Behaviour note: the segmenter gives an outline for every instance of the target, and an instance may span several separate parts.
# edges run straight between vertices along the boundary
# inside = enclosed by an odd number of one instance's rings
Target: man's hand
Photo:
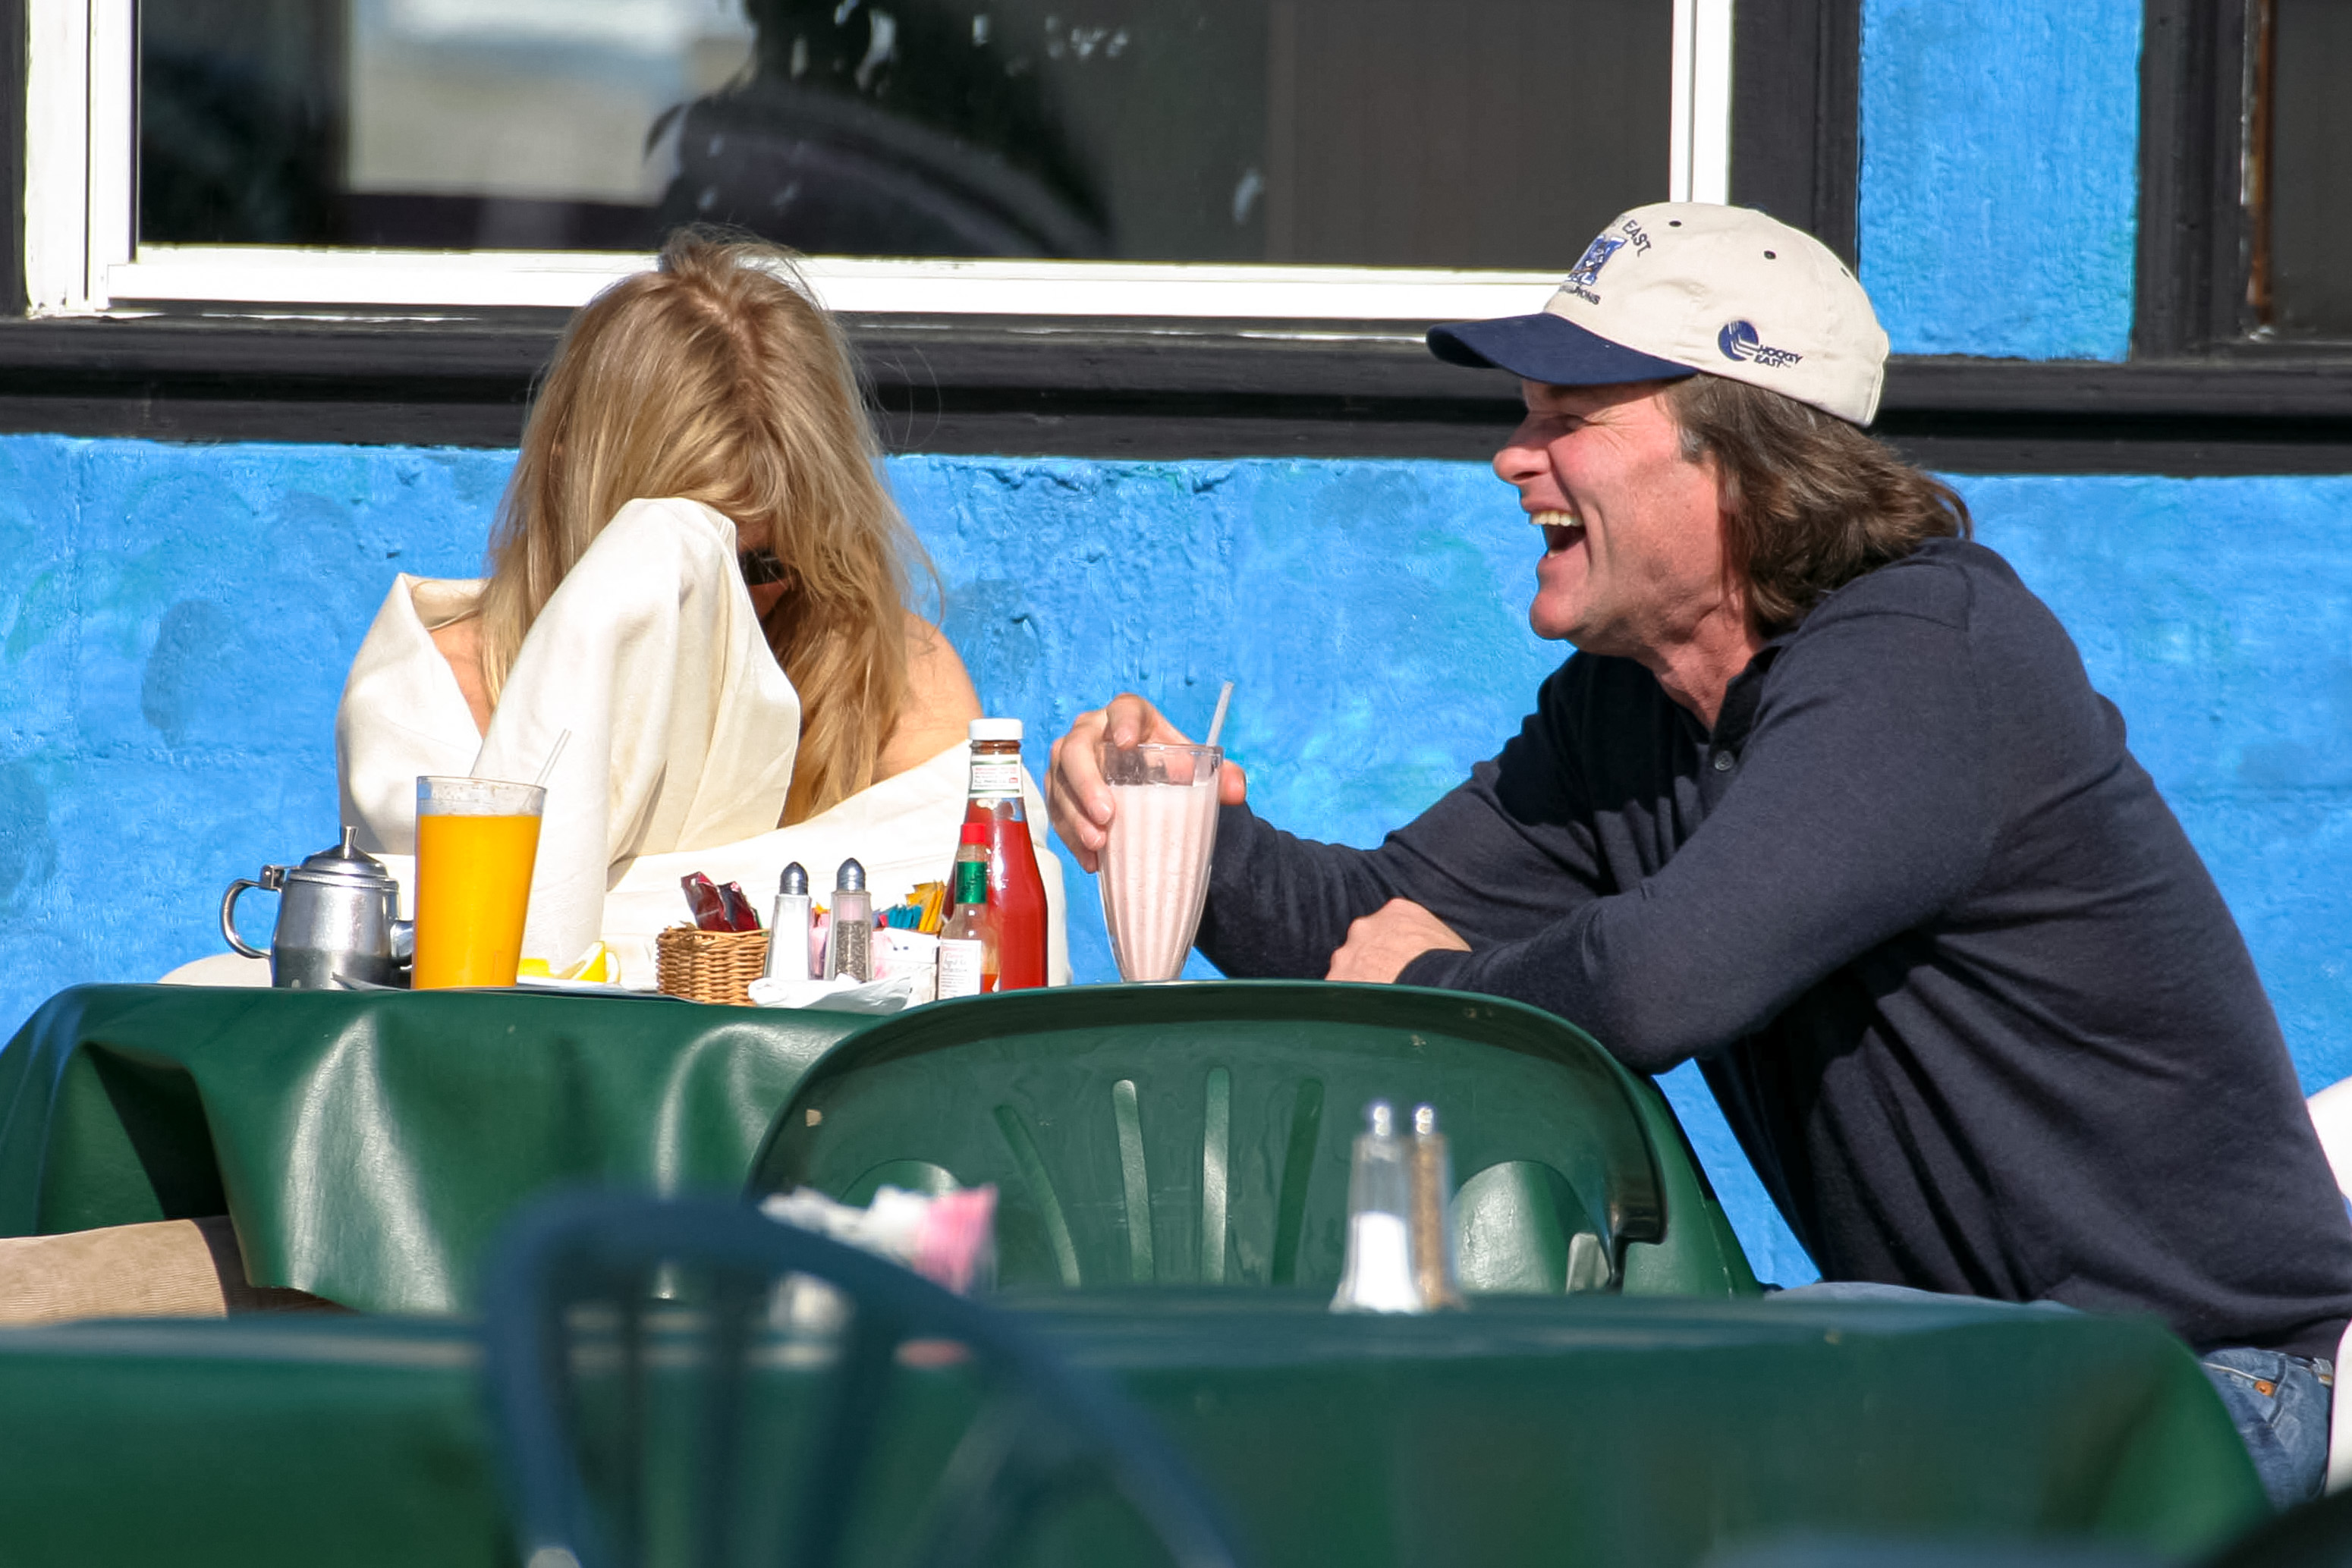
[[[1103,709],[1079,714],[1068,732],[1052,746],[1047,790],[1051,825],[1087,873],[1097,873],[1113,811],[1111,793],[1102,779],[1098,750],[1105,742],[1122,748],[1140,744],[1190,744],[1189,740],[1145,699],[1129,693],[1116,698]],[[1246,779],[1238,764],[1223,763],[1220,781],[1220,802],[1236,806],[1245,800]]]
[[[1436,949],[1469,951],[1469,944],[1422,905],[1404,899],[1392,899],[1377,912],[1351,922],[1346,942],[1334,955],[1327,977],[1328,980],[1392,984],[1403,967],[1421,954]]]

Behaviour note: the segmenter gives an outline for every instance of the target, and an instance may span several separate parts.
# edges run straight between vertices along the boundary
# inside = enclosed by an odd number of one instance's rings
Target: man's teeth
[[[1575,513],[1562,510],[1542,510],[1529,514],[1529,523],[1534,526],[1547,528],[1578,528],[1583,526]]]

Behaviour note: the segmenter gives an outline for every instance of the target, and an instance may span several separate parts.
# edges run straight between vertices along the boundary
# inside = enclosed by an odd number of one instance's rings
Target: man
[[[2352,1312],[2352,1237],[2252,964],[2225,905],[2056,621],[1995,554],[1970,542],[1964,503],[1868,436],[1887,344],[1859,283],[1816,241],[1753,212],[1694,204],[1636,208],[1598,237],[1541,314],[1433,329],[1440,357],[1517,372],[1528,413],[1494,465],[1544,536],[1530,624],[1579,650],[1544,685],[1518,735],[1467,781],[1370,852],[1299,841],[1255,819],[1231,768],[1200,948],[1229,974],[1411,983],[1488,992],[1538,1005],[1583,1026],[1631,1069],[1656,1074],[1694,1057],[1766,1186],[1827,1279],[2163,1316],[2202,1355],[2279,1501],[2316,1495],[2326,1450],[2328,1361]],[[1111,811],[1093,743],[1181,737],[1139,697],[1083,716],[1056,747],[1050,789],[1055,828],[1090,866]]]

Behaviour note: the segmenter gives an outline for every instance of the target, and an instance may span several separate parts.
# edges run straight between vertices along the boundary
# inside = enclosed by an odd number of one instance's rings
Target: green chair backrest
[[[811,1070],[772,1128],[753,1167],[752,1196],[805,1186],[862,1204],[883,1184],[921,1191],[996,1184],[999,1283],[1068,1287],[1137,1284],[1335,1286],[1341,1271],[1352,1140],[1370,1100],[1435,1106],[1451,1143],[1464,1288],[1474,1292],[1587,1291],[1725,1296],[1756,1293],[1756,1281],[1664,1098],[1574,1027],[1546,1012],[1499,999],[1426,989],[1279,980],[1033,990],[935,1004],[877,1023],[841,1041]]]

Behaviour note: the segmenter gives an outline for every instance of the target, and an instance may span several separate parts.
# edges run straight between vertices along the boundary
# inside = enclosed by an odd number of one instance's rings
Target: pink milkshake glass
[[[1218,813],[1222,749],[1212,746],[1147,744],[1129,748],[1102,747],[1102,772],[1114,803],[1098,879],[1107,927],[1121,977],[1130,982],[1170,980],[1177,977],[1192,947],[1204,902]]]

